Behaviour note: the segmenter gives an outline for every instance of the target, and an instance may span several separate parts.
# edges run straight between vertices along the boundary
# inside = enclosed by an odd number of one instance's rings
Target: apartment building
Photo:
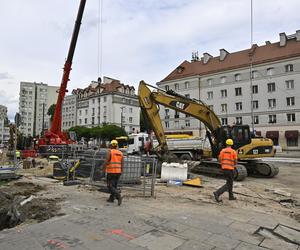
[[[21,116],[21,120],[20,131],[25,135],[34,137],[41,134],[42,129],[48,129],[50,126],[50,118],[47,114],[48,109],[52,104],[56,104],[58,92],[56,91],[60,88],[56,86],[49,86],[45,83],[27,82],[20,82],[19,105],[19,112]]]
[[[7,107],[3,105],[0,105],[0,144],[4,143],[7,139],[7,128],[5,126],[5,119],[7,119]]]
[[[140,111],[138,98],[135,94],[135,89],[133,86],[125,85],[118,80],[107,77],[104,76],[103,83],[99,77],[98,81],[94,81],[86,88],[73,90],[72,94],[77,96],[77,120],[76,125],[90,127],[100,126],[104,124],[114,124],[124,128],[127,133],[135,132],[140,130]]]
[[[279,145],[284,149],[300,149],[299,141],[300,117],[300,30],[295,33],[287,36],[284,32],[279,34],[279,42],[273,43],[267,41],[262,47],[254,44],[252,48],[231,53],[224,49],[220,49],[220,55],[215,57],[205,52],[202,58],[198,58],[197,54],[193,54],[192,61],[184,61],[164,79],[157,84],[160,88],[171,89],[187,97],[203,101],[218,115],[222,124],[247,124],[259,135],[271,138],[275,145]],[[161,106],[160,114],[166,131],[185,131],[197,135],[205,136],[205,128],[203,124],[193,118]]]
[[[62,130],[65,131],[66,131],[72,127],[76,126],[77,112],[77,96],[75,95],[68,95],[70,96],[65,96],[62,108]]]

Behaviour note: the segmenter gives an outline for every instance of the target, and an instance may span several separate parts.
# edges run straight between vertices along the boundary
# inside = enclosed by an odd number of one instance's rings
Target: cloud
[[[0,72],[0,80],[12,79],[13,77],[8,74],[8,72]]]

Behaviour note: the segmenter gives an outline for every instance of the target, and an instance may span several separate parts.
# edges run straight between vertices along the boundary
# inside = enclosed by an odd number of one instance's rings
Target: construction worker
[[[118,201],[118,205],[120,206],[122,202],[122,197],[119,190],[118,189],[118,182],[123,170],[123,154],[120,150],[116,149],[118,148],[118,143],[116,140],[112,140],[110,144],[110,148],[108,151],[104,165],[105,171],[107,175],[107,186],[110,193],[110,197],[108,198],[107,202],[114,202],[115,197]]]
[[[16,150],[15,155],[16,153],[16,159],[19,160],[21,159],[21,154],[19,150]]]
[[[228,191],[229,195],[229,200],[236,200],[236,197],[234,197],[233,192],[233,180],[234,170],[237,163],[237,155],[236,151],[232,148],[233,144],[233,140],[231,139],[227,139],[226,142],[226,148],[222,149],[219,155],[219,160],[224,173],[224,175],[226,178],[226,183],[220,188],[215,192],[213,193],[216,201],[219,202],[223,201],[219,198],[224,192]]]

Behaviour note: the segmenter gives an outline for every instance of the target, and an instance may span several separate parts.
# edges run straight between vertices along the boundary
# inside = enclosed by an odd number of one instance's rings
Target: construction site
[[[242,52],[240,57],[223,49],[217,59],[206,53],[200,60],[197,53],[193,53],[192,66],[186,60],[156,86],[141,80],[138,86],[138,94],[134,95],[134,89],[112,79],[109,86],[102,83],[100,78],[86,89],[73,90],[82,100],[78,107],[88,108],[87,97],[111,90],[113,85],[125,88],[124,92],[132,92],[146,127],[145,132],[140,132],[131,126],[129,132],[124,129],[125,106],[117,106],[120,111],[120,126],[104,121],[102,127],[96,127],[94,121],[89,129],[93,129],[94,139],[82,130],[81,126],[75,130],[62,128],[68,123],[63,121],[64,104],[76,46],[87,0],[80,0],[76,19],[53,112],[48,128],[44,128],[44,103],[41,134],[23,140],[21,115],[9,124],[9,140],[0,146],[0,250],[28,249],[32,250],[49,249],[146,249],[150,250],[217,249],[254,249],[289,249],[300,250],[300,153],[298,146],[299,126],[289,123],[290,130],[276,129],[276,111],[271,111],[269,118],[272,131],[268,131],[258,124],[255,113],[254,85],[253,66],[266,63],[262,50],[273,46],[272,54],[277,49],[299,56],[300,32],[288,36],[280,33],[280,42],[259,47],[251,43],[251,48]],[[189,77],[194,74],[198,77],[209,63],[213,64],[229,59],[228,71],[245,61],[246,75],[250,72],[251,108],[248,113],[250,124],[243,122],[241,117],[236,117],[236,122],[228,123],[227,104],[221,104],[222,110],[221,114],[200,98],[200,76],[199,81],[199,98],[193,98],[188,94],[180,92],[176,82],[173,90],[166,86],[182,73]],[[285,65],[285,72],[300,72],[297,63]],[[170,110],[174,113],[174,131],[169,130]],[[196,133],[189,132],[191,117],[196,123]],[[295,97],[286,97],[287,106],[295,106]],[[286,80],[287,91],[294,90],[294,81]],[[275,92],[275,82],[267,83],[268,92]],[[179,113],[184,116],[186,126],[179,127]],[[288,121],[296,122],[295,114],[288,113],[286,117]],[[124,105],[126,99],[115,98],[111,103],[118,102]],[[242,96],[242,88],[235,88],[235,96]],[[242,110],[242,102],[237,102],[235,112]],[[276,99],[268,99],[269,107],[276,104]],[[227,89],[221,89],[222,98],[227,97]],[[235,81],[240,82],[241,74],[234,74]],[[201,64],[202,68],[198,71],[188,71]],[[213,92],[209,90],[207,100],[213,99]],[[286,60],[283,54],[272,60]],[[134,113],[131,100],[128,112]],[[100,123],[100,100],[99,96],[99,115],[98,126]],[[284,145],[279,134],[285,135]],[[184,85],[187,89],[190,82],[184,81]],[[80,125],[84,116],[79,116]],[[105,126],[111,128],[104,131]],[[261,131],[257,131],[255,124]]]

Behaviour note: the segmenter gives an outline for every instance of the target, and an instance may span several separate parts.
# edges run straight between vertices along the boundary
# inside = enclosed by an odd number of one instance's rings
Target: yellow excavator
[[[197,119],[205,125],[207,132],[207,137],[210,143],[213,160],[205,159],[205,155],[197,162],[187,161],[188,165],[196,172],[212,174],[218,175],[222,175],[222,171],[218,162],[217,158],[221,149],[225,147],[225,143],[226,139],[231,138],[234,142],[233,148],[237,151],[239,161],[235,173],[235,180],[243,180],[249,174],[267,177],[273,177],[277,175],[280,170],[276,166],[262,161],[260,158],[267,157],[273,157],[275,153],[272,140],[265,138],[252,138],[249,126],[247,125],[222,126],[218,116],[204,102],[189,98],[179,94],[171,90],[165,91],[141,81],[139,85],[138,94],[141,108],[152,128],[159,144],[153,151],[162,159],[166,159],[171,154],[168,150],[167,140],[164,131],[159,113],[159,104],[169,108],[188,115]],[[150,88],[154,89],[152,92]]]

